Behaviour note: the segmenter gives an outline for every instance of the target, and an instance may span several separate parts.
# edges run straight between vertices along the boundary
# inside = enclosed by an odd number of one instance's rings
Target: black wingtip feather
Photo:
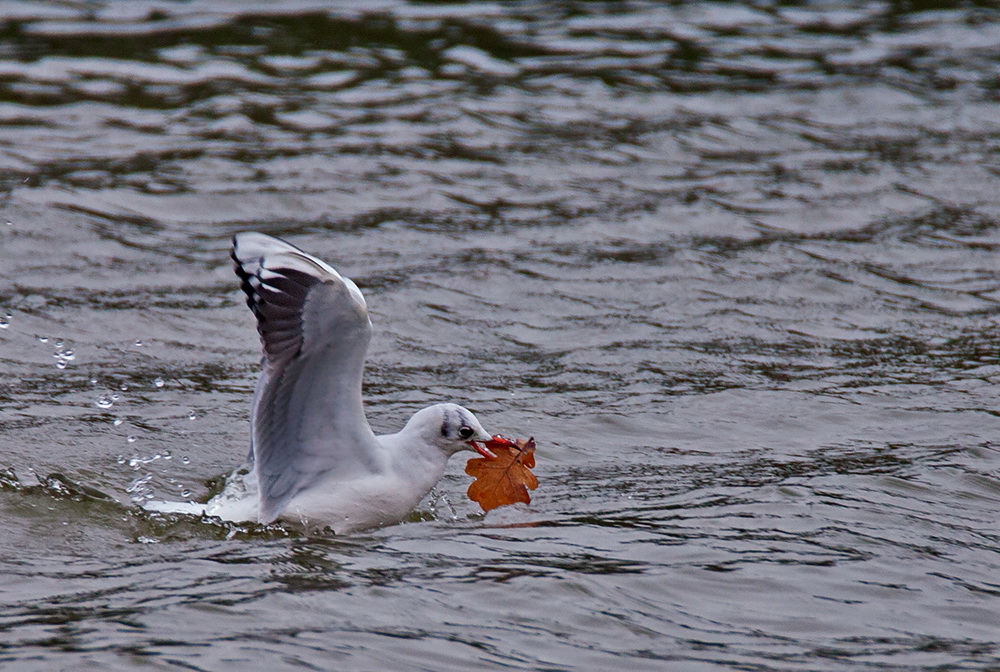
[[[237,254],[237,242],[234,236],[234,246],[230,255],[234,262],[234,269],[240,280],[241,290],[245,293],[247,305],[257,319],[257,328],[267,360],[279,364],[292,360],[301,352],[303,332],[302,311],[306,297],[311,288],[322,280],[318,277],[299,270],[279,267],[267,268],[267,256],[241,260]],[[257,272],[251,273],[247,269],[255,267]]]

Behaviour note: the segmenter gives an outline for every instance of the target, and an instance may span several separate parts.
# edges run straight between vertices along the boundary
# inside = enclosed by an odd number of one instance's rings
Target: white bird
[[[496,457],[480,443],[492,438],[470,411],[453,403],[436,404],[416,412],[399,433],[376,436],[368,424],[362,405],[362,373],[372,327],[365,300],[355,283],[324,262],[277,238],[254,232],[236,234],[231,255],[249,305],[255,315],[263,349],[262,370],[252,401],[250,471],[206,504],[148,502],[145,508],[165,512],[203,513],[234,521],[254,521],[266,524],[282,519],[313,529],[329,526],[336,533],[399,523],[441,479],[448,459],[459,450],[475,450],[487,458]]]

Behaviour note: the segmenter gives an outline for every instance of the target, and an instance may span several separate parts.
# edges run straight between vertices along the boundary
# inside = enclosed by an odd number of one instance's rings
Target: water
[[[262,3],[197,0],[188,3],[20,2],[0,6],[0,458],[0,667],[15,669],[285,669],[976,670],[1000,666],[997,508],[1000,503],[1000,387],[999,14],[988,2],[798,3]],[[458,458],[437,491],[406,524],[338,539],[138,513],[134,500],[206,498],[244,454],[258,342],[226,257],[231,234],[249,228],[279,235],[333,263],[366,292],[375,327],[365,387],[375,429],[392,432],[419,406],[446,399],[471,406],[490,431],[537,438],[539,486],[531,506],[477,514]]]

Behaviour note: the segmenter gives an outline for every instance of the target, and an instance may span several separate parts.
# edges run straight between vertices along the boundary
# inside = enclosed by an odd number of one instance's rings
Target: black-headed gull
[[[203,513],[234,521],[255,521],[266,524],[281,519],[315,528],[328,527],[338,533],[400,522],[438,482],[451,455],[463,450],[475,450],[489,458],[494,455],[480,443],[492,438],[470,411],[453,403],[436,404],[416,412],[398,433],[376,437],[365,416],[362,401],[362,376],[371,327],[366,302],[357,286],[326,263],[281,240],[250,231],[234,236],[232,257],[250,308],[256,317],[263,349],[262,370],[252,401],[250,471],[235,492],[229,488],[203,506],[150,502],[145,506],[152,510]]]

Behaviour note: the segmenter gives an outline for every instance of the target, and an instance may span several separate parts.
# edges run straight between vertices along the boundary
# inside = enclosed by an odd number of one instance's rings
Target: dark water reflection
[[[200,0],[184,3],[30,2],[0,4],[0,577],[0,666],[19,670],[161,668],[513,669],[972,670],[998,666],[998,469],[1000,174],[1000,17],[992,2],[780,3],[238,3]],[[228,236],[246,228],[286,236],[356,279],[368,297],[376,328],[366,383],[373,425],[389,432],[414,408],[443,398],[466,402],[493,431],[537,437],[541,484],[531,507],[476,515],[459,463],[408,524],[342,539],[304,538],[290,530],[141,515],[130,504],[141,497],[204,497],[243,454],[257,343],[227,261]]]

